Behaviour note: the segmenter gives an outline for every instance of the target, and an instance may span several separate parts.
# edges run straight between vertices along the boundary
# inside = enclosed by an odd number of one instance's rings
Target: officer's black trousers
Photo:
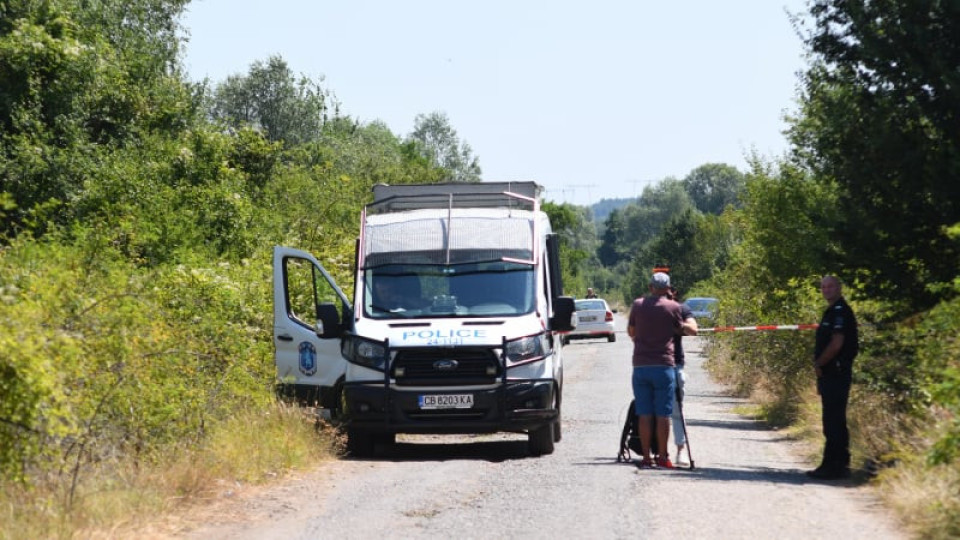
[[[823,431],[825,439],[825,443],[822,466],[835,470],[849,467],[850,463],[849,440],[849,432],[847,427],[846,412],[851,384],[851,375],[848,369],[844,373],[825,375],[817,379],[818,388],[821,398]]]

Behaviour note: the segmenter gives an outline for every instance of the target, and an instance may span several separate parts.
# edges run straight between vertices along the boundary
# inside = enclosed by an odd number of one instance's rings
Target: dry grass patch
[[[905,525],[916,537],[931,540],[944,540],[960,538],[960,474],[960,464],[943,465],[932,467],[926,466],[921,458],[901,461],[897,467],[883,471],[880,476],[880,490],[886,504],[895,510]]]
[[[128,461],[91,466],[84,470],[73,496],[69,497],[69,478],[47,485],[24,486],[0,485],[0,540],[32,538],[125,538],[172,513],[189,510],[218,497],[230,486],[257,485],[279,478],[293,470],[304,470],[336,458],[338,443],[332,428],[319,428],[311,414],[302,409],[278,405],[264,410],[245,412],[215,427],[202,446],[170,448],[149,463]]]
[[[851,392],[851,398],[848,410],[848,423],[851,435],[851,447],[855,458],[885,464],[891,464],[899,461],[904,454],[909,455],[919,452],[915,448],[924,444],[922,434],[926,420],[903,413],[896,412],[891,409],[889,400],[884,396],[865,390],[855,384]]]

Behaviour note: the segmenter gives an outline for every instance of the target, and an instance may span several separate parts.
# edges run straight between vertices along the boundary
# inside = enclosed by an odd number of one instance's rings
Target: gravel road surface
[[[615,461],[624,416],[630,399],[630,342],[623,332],[614,344],[601,340],[575,341],[565,348],[565,382],[563,410],[563,438],[551,456],[528,457],[525,436],[509,434],[476,436],[399,436],[397,445],[372,460],[343,459],[252,492],[226,494],[203,512],[203,522],[184,520],[172,537],[196,539],[267,539],[472,538],[709,539],[795,539],[830,538],[877,540],[907,538],[861,482],[852,480],[830,483],[809,480],[802,472],[810,468],[795,444],[777,432],[731,412],[744,402],[709,380],[702,368],[702,349],[710,337],[685,338],[688,383],[684,407],[695,470],[641,470]],[[621,331],[625,320],[619,314],[616,321]]]

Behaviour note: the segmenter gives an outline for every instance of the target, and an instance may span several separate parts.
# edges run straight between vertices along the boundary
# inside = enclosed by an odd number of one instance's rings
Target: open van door
[[[273,255],[274,335],[277,392],[281,397],[294,399],[303,404],[322,407],[336,412],[339,408],[339,395],[347,363],[340,351],[341,337],[352,323],[353,313],[349,300],[318,261],[307,252],[275,245]]]

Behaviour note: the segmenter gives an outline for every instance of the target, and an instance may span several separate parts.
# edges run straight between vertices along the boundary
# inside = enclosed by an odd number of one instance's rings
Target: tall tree
[[[928,307],[950,288],[935,286],[952,281],[960,264],[960,249],[946,234],[947,227],[960,221],[960,8],[960,2],[928,0],[816,0],[810,4],[813,26],[805,38],[814,63],[804,76],[800,112],[788,132],[798,160],[815,171],[819,178],[836,183],[843,219],[832,232],[840,244],[843,263],[849,275],[857,276],[868,293],[887,299],[912,297],[916,308]]]
[[[472,149],[468,143],[460,141],[456,131],[451,125],[447,115],[442,112],[434,112],[429,114],[421,114],[416,117],[413,131],[409,136],[409,140],[415,141],[422,155],[449,172],[449,181],[458,182],[481,182],[481,170],[478,159],[472,155]]]
[[[235,127],[251,126],[261,130],[269,140],[284,142],[288,147],[319,139],[331,100],[328,92],[323,89],[320,81],[315,81],[305,76],[297,77],[281,57],[272,55],[266,62],[254,61],[246,75],[232,75],[214,90],[211,107],[211,116]]]
[[[682,184],[700,212],[718,215],[729,205],[737,207],[742,205],[740,199],[745,187],[745,176],[734,167],[726,164],[712,163],[702,165],[693,170],[683,179]]]
[[[627,257],[626,248],[622,241],[626,234],[626,224],[624,216],[626,210],[622,209],[614,209],[607,217],[600,245],[597,250],[597,254],[600,261],[604,266],[613,266]]]

